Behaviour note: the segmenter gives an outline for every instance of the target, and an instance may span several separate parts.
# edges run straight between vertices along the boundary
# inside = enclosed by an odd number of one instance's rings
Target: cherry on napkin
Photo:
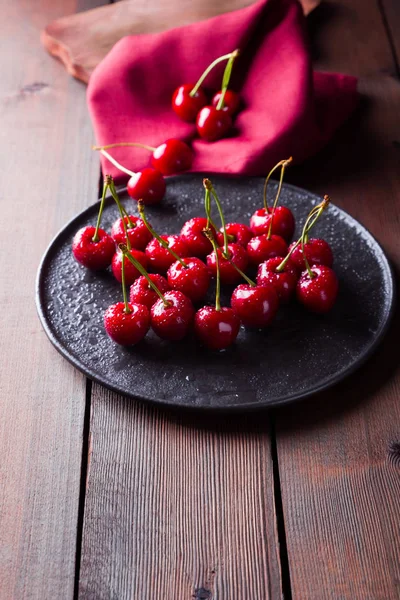
[[[299,163],[314,154],[324,145],[355,108],[358,99],[356,78],[342,74],[313,73],[302,9],[297,0],[260,0],[254,5],[197,23],[156,34],[136,35],[122,38],[96,68],[89,81],[88,102],[98,145],[131,141],[156,146],[173,137],[191,141],[195,156],[191,170],[196,172],[253,175],[264,175],[281,159],[293,156],[295,163]],[[195,83],[207,66],[216,58],[237,48],[241,51],[235,63],[230,87],[240,93],[244,106],[234,120],[235,129],[229,137],[210,143],[197,138],[195,125],[182,122],[171,109],[171,98],[175,88],[184,83]],[[149,165],[150,156],[147,150],[127,147],[110,150],[119,162],[133,172]],[[212,92],[219,91],[225,62],[211,72],[204,84]],[[117,182],[124,182],[128,177],[114,167],[105,157],[101,157],[103,172],[111,174]]]

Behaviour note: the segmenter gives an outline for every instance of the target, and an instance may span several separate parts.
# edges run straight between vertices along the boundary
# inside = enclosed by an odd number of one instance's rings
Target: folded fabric
[[[298,164],[318,151],[355,108],[358,99],[356,78],[332,73],[313,73],[302,9],[297,0],[260,0],[254,5],[201,22],[156,34],[128,36],[120,40],[93,72],[88,86],[88,103],[98,145],[130,141],[156,146],[170,138],[190,140],[195,153],[192,172],[263,175],[279,160],[292,156]],[[240,93],[244,105],[234,121],[235,129],[229,137],[210,143],[197,138],[195,125],[182,122],[171,109],[171,98],[174,90],[183,83],[195,83],[203,71],[216,57],[230,52],[240,47],[240,56],[235,63],[231,87]],[[149,164],[149,152],[142,149],[123,147],[109,151],[122,164],[135,172]],[[224,65],[219,64],[204,83],[212,91],[219,91]],[[118,183],[128,178],[102,156],[103,171],[112,174]]]

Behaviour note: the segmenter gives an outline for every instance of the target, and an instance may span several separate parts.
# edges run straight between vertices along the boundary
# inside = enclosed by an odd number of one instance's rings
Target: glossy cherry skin
[[[273,234],[269,240],[267,234],[262,234],[251,239],[247,246],[247,253],[250,261],[253,265],[257,265],[273,257],[278,256],[284,257],[288,252],[288,248],[285,240],[281,237]]]
[[[150,326],[150,316],[148,308],[144,305],[132,303],[128,303],[131,313],[125,313],[125,305],[122,301],[109,307],[105,313],[104,318],[104,325],[107,333],[113,341],[124,346],[128,346],[136,344],[144,338]]]
[[[125,282],[128,287],[140,276],[140,273],[134,265],[125,256],[124,260],[125,270]],[[119,250],[113,257],[111,266],[114,277],[121,283],[122,281],[122,254]],[[147,258],[144,252],[133,249],[130,252],[133,257],[147,270]]]
[[[161,299],[156,302],[151,309],[150,316],[151,326],[156,334],[163,339],[174,341],[178,341],[184,338],[191,327],[194,315],[194,309],[191,300],[180,291],[173,290],[165,293],[164,296],[170,305],[166,307]]]
[[[145,205],[149,205],[158,204],[163,198],[165,194],[166,188],[165,180],[161,172],[155,169],[148,167],[132,175],[127,184],[127,190],[129,195],[136,200],[142,200]]]
[[[311,279],[307,271],[303,272],[297,284],[296,291],[297,299],[312,312],[323,314],[329,312],[332,308],[336,300],[338,292],[338,280],[336,275],[332,269],[323,265],[318,266],[313,266],[311,270],[314,276]]]
[[[295,291],[298,279],[297,269],[290,262],[289,261],[281,272],[275,271],[282,261],[282,257],[274,257],[259,265],[256,281],[258,286],[272,285],[277,293],[279,298],[282,303],[288,303]]]
[[[127,234],[131,244],[132,248],[139,250],[144,250],[149,242],[153,237],[144,223],[141,218],[129,214],[129,220],[126,216],[124,219],[127,229]],[[111,231],[111,236],[117,244],[121,243],[126,244],[126,240],[125,235],[122,218],[119,218],[113,225]],[[129,221],[134,225],[133,227],[130,226]]]
[[[193,153],[190,147],[184,142],[178,139],[169,139],[164,143],[157,147],[152,154],[151,163],[153,167],[164,175],[170,175],[190,169],[193,161]]]
[[[291,210],[283,206],[278,206],[275,210],[273,218],[272,230],[272,234],[278,235],[283,238],[286,242],[290,242],[293,236],[295,228],[295,220]],[[261,208],[254,213],[250,220],[250,228],[255,236],[257,236],[268,232],[272,216],[272,208],[265,209]]]
[[[332,268],[333,260],[333,254],[329,245],[325,240],[316,238],[310,238],[308,242],[304,244],[304,249],[305,255],[310,265],[310,266],[319,265],[324,265]],[[292,253],[290,259],[297,269],[302,272],[307,268],[304,260],[303,252],[301,244],[299,244]],[[292,249],[296,242],[295,242],[289,246],[289,251]]]
[[[189,122],[195,122],[198,112],[206,105],[208,100],[204,90],[200,87],[194,95],[190,97],[190,93],[195,86],[195,84],[185,84],[178,87],[175,91],[172,98],[172,107],[177,116],[183,120]]]
[[[159,298],[158,294],[151,288],[147,280],[144,276],[141,276],[133,282],[130,288],[130,302],[142,304],[150,310],[151,308]],[[149,274],[149,277],[162,293],[169,291],[170,287],[166,279],[161,274]]]
[[[167,276],[169,285],[172,289],[181,291],[183,293],[195,303],[201,301],[205,296],[208,290],[210,281],[210,275],[207,267],[198,257],[191,257],[189,258],[184,258],[183,262],[187,265],[186,268],[178,261],[174,262],[169,268]]]
[[[112,238],[102,229],[98,229],[98,241],[94,243],[93,238],[96,228],[92,226],[88,226],[79,230],[75,235],[73,239],[72,246],[73,255],[78,262],[89,269],[96,270],[106,269],[110,265],[115,252],[115,244]]]
[[[225,94],[224,100],[224,104],[221,110],[228,113],[231,117],[238,111],[240,104],[240,96],[235,92],[231,90],[227,90]],[[211,104],[215,107],[217,106],[221,96],[222,92],[223,91],[219,91],[213,96]]]
[[[233,243],[228,244],[229,260],[223,256],[223,248],[219,248],[218,252],[220,272],[220,279],[222,284],[233,285],[241,280],[243,278],[233,265],[234,263],[241,271],[245,271],[248,265],[248,258],[246,250],[242,246]],[[216,276],[217,271],[215,250],[207,256],[207,266],[212,276]]]
[[[209,142],[217,141],[223,137],[232,127],[232,119],[229,113],[222,110],[218,110],[212,106],[204,106],[198,114],[196,121],[197,132],[201,138]]]
[[[212,245],[209,239],[204,235],[204,230],[207,226],[207,219],[202,217],[196,217],[191,219],[184,224],[180,233],[181,238],[186,242],[189,252],[188,256],[193,256],[201,258],[205,257],[212,249]],[[214,236],[216,236],[216,232],[214,227],[210,226],[211,229]]]
[[[231,298],[231,306],[235,313],[244,325],[249,327],[260,328],[266,327],[272,322],[276,315],[279,305],[279,301],[277,293],[272,285],[267,285],[260,287],[247,284],[240,284],[234,291]]]
[[[172,263],[176,262],[176,258],[165,248],[161,245],[157,239],[153,238],[147,246],[145,251],[148,261],[149,269],[155,272],[163,274],[167,272]],[[185,241],[178,235],[162,235],[161,238],[166,241],[171,249],[181,258],[189,256],[189,249]]]
[[[215,307],[207,306],[198,310],[195,316],[194,323],[194,328],[196,336],[209,348],[213,350],[220,350],[225,349],[234,343],[238,334],[240,326],[240,320],[232,309],[227,307],[223,307],[218,311]]]
[[[252,238],[253,234],[248,226],[244,224],[240,223],[227,223],[226,226],[226,231],[228,235],[229,242],[236,243],[246,248],[248,243]],[[217,242],[221,247],[224,243],[223,229],[222,226],[217,235]]]

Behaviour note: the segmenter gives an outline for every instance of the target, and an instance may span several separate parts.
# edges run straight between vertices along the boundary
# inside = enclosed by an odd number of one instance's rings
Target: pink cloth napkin
[[[98,145],[124,141],[134,141],[156,146],[170,137],[191,140],[195,155],[192,172],[264,175],[279,160],[292,156],[297,164],[318,151],[355,108],[358,99],[356,78],[339,74],[313,73],[305,29],[305,22],[301,7],[297,0],[260,0],[251,6],[201,22],[156,34],[128,36],[119,41],[92,74],[88,89],[88,102]],[[174,89],[184,83],[195,83],[207,65],[219,56],[230,52],[239,47],[241,54],[235,64],[230,88],[240,92],[245,107],[235,118],[235,133],[229,137],[209,144],[197,138],[195,125],[182,122],[171,109],[171,99]],[[142,149],[118,148],[110,151],[117,160],[131,170],[137,171],[149,164],[149,152]],[[204,83],[212,92],[220,89],[224,64],[219,64]],[[102,157],[103,171],[112,174],[119,183],[128,178]]]

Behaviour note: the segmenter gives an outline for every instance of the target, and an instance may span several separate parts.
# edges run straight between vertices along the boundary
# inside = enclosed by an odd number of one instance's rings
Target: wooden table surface
[[[85,86],[71,78],[40,46],[39,31],[52,19],[100,4],[95,0],[16,0],[3,4],[1,27],[1,73],[2,233],[0,238],[3,266],[1,274],[0,485],[0,600],[24,599],[261,600],[280,598],[302,600],[388,600],[400,598],[400,423],[399,314],[379,351],[362,369],[334,389],[302,403],[268,413],[237,417],[214,418],[175,413],[136,403],[93,385],[57,354],[41,329],[34,306],[34,280],[39,261],[48,243],[65,222],[98,197],[99,157],[90,150],[93,136],[85,102]],[[336,70],[360,76],[361,107],[319,157],[290,172],[289,181],[319,193],[329,192],[334,202],[365,224],[382,243],[398,272],[400,265],[400,9],[398,0],[338,0],[324,3],[308,18],[315,64],[319,70]]]

